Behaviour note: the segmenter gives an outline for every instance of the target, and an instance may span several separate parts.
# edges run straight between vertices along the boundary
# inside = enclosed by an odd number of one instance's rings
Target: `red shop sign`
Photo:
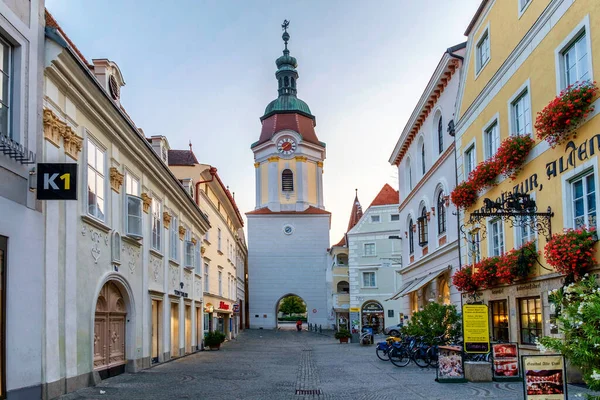
[[[220,301],[219,305],[219,309],[225,310],[229,310],[230,306],[226,303],[222,301]]]

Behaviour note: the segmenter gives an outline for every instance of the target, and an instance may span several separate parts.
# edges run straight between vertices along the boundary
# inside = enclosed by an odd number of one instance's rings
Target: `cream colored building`
[[[202,287],[200,243],[210,225],[206,216],[168,168],[168,143],[164,137],[145,138],[121,106],[121,93],[125,80],[116,63],[106,59],[87,60],[69,39],[51,16],[46,13],[46,24],[43,118],[43,155],[38,156],[45,162],[76,164],[78,197],[76,201],[47,201],[42,204],[45,217],[44,325],[43,350],[43,397],[50,398],[96,383],[103,378],[127,371],[133,372],[197,350],[202,340]]]
[[[244,268],[246,264],[247,254],[243,230],[243,220],[235,202],[233,195],[225,185],[219,176],[216,168],[198,162],[190,146],[190,150],[169,150],[169,164],[171,169],[187,191],[207,215],[211,223],[211,227],[202,238],[204,310],[204,331],[213,330],[221,331],[232,339],[239,330],[239,321],[245,306],[245,297],[238,298],[238,289],[244,287],[245,273]],[[234,304],[239,311],[234,312]]]

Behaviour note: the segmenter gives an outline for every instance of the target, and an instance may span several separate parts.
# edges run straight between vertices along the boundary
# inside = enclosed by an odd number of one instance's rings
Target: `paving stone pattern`
[[[374,346],[360,346],[356,344],[340,344],[330,336],[311,332],[251,330],[242,333],[236,340],[225,343],[219,351],[204,351],[133,374],[125,374],[103,381],[96,387],[88,388],[63,396],[61,400],[99,399],[106,400],[197,399],[303,400],[308,399],[336,400],[340,399],[361,400],[423,399],[467,399],[480,398],[509,400],[522,399],[522,383],[435,383],[435,369],[421,369],[412,364],[404,368],[398,368],[391,364],[377,359]],[[579,387],[569,385],[569,399],[576,399],[575,395],[586,391]]]

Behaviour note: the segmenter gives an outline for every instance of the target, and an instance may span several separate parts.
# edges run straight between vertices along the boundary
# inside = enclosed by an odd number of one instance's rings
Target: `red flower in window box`
[[[482,260],[479,262],[473,265],[472,282],[477,286],[485,289],[494,286],[496,283],[496,277],[497,265],[500,259],[499,257],[491,257]]]
[[[543,109],[542,111],[538,112],[534,126],[537,132],[537,137],[541,140],[546,140],[553,148],[567,141],[576,135],[575,131],[584,121],[587,117],[594,109],[592,103],[598,92],[598,88],[595,82],[583,82],[571,85],[564,90]]]
[[[456,271],[452,277],[452,283],[460,292],[473,293],[477,291],[478,287],[474,284],[472,274],[473,270],[473,266],[469,266]]]
[[[515,179],[522,168],[527,156],[535,144],[534,140],[528,135],[512,135],[503,140],[494,158],[498,168],[503,175],[509,177],[513,180]]]
[[[595,228],[580,228],[578,229],[567,229],[561,234],[555,234],[547,243],[544,249],[544,254],[548,263],[552,266],[559,272],[568,276],[571,276],[577,280],[582,276],[584,271],[592,267],[596,264],[594,245],[597,240],[597,233]]]
[[[496,179],[501,172],[502,166],[493,158],[479,163],[478,165],[469,175],[468,180],[479,190],[489,187],[492,187],[496,185]]]
[[[504,254],[499,260],[497,267],[496,276],[501,283],[511,284],[518,280],[528,276],[535,262],[539,256],[535,242],[532,241],[525,244],[519,249],[513,249]]]
[[[457,208],[467,208],[471,206],[476,203],[477,197],[477,190],[475,186],[470,181],[466,181],[461,183],[457,185],[451,193],[451,200]]]

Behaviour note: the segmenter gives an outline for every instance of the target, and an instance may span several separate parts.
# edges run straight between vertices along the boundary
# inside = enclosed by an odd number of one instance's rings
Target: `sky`
[[[397,170],[388,161],[401,132],[445,50],[467,39],[463,34],[481,0],[380,0],[376,1],[338,0],[269,1],[265,0],[173,0],[168,2],[151,0],[106,0],[100,1],[46,0],[46,7],[87,59],[107,58],[118,64],[127,85],[121,89],[121,102],[138,127],[142,128],[147,136],[165,135],[172,149],[187,149],[190,140],[199,162],[216,166],[221,178],[234,194],[241,214],[255,209],[254,158],[249,146],[259,138],[261,128],[260,119],[268,103],[277,97],[275,60],[283,50],[281,23],[289,19],[289,49],[298,62],[298,97],[307,102],[317,122],[316,133],[327,145],[327,157],[324,164],[324,200],[326,209],[332,213],[330,237],[332,244],[337,243],[346,230],[356,188],[363,208],[367,208],[386,182],[398,189]]]

